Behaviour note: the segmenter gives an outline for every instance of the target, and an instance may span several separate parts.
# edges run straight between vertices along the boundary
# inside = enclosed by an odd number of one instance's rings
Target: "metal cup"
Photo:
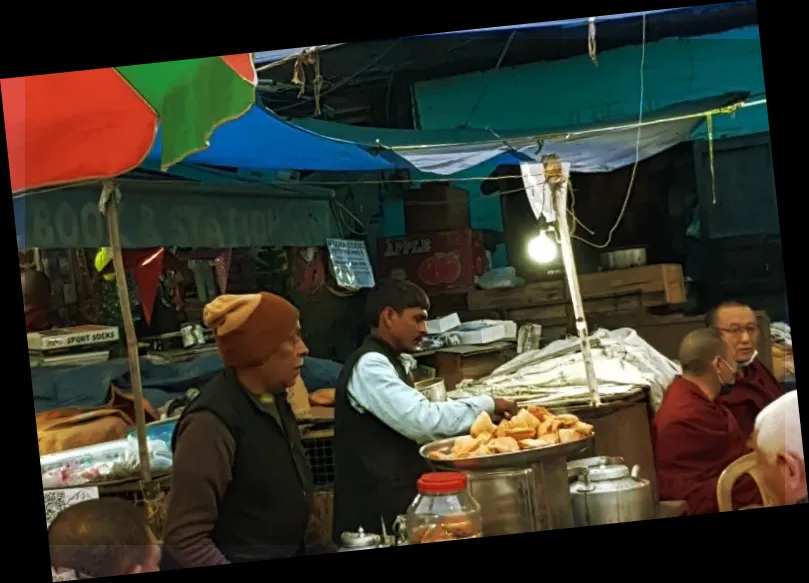
[[[443,402],[447,401],[447,394],[445,384],[443,378],[434,378],[421,381],[415,383],[415,388],[431,402]]]

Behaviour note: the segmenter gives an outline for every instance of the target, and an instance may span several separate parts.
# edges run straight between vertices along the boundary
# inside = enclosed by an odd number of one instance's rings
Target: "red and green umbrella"
[[[110,179],[137,168],[153,149],[159,125],[161,129],[161,166],[163,170],[206,148],[211,135],[217,127],[246,113],[254,105],[257,77],[251,53],[159,63],[116,67],[0,80],[12,187],[14,193],[46,187],[93,180]]]

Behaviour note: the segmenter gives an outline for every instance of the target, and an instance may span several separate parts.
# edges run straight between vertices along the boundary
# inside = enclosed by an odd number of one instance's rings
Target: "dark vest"
[[[359,414],[348,400],[347,386],[358,360],[364,355],[370,353],[382,353],[395,369],[402,381],[412,385],[398,356],[390,347],[371,336],[346,361],[336,384],[335,409],[335,431],[333,446],[335,470],[333,538],[338,545],[342,533],[363,527],[366,531],[380,533],[382,518],[390,535],[395,517],[404,513],[417,494],[416,484],[419,477],[430,470],[428,464],[418,453],[419,445],[396,432],[369,413]]]
[[[219,517],[212,534],[213,541],[231,562],[241,562],[290,557],[301,553],[313,503],[313,478],[294,416],[283,394],[277,396],[276,401],[282,425],[253,399],[241,385],[233,371],[228,369],[216,375],[201,389],[199,397],[185,409],[181,418],[194,411],[207,410],[217,415],[225,424],[235,439],[236,451],[232,471],[232,481],[219,505]],[[173,450],[176,431],[171,443]]]

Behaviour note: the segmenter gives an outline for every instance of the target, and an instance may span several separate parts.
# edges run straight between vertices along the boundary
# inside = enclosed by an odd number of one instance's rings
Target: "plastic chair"
[[[755,452],[751,452],[739,458],[727,466],[720,476],[717,485],[717,496],[719,512],[727,512],[733,510],[733,499],[732,494],[733,488],[737,480],[745,474],[750,474],[758,486],[764,506],[772,506],[772,500],[766,491],[761,480],[760,472],[758,471]]]

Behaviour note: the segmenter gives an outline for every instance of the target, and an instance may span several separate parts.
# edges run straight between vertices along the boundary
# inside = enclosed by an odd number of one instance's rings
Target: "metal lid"
[[[628,467],[623,465],[610,465],[608,466],[594,467],[589,469],[587,479],[592,482],[599,482],[623,479],[630,477],[630,471]]]
[[[380,536],[372,533],[366,533],[362,527],[359,527],[358,532],[344,532],[341,536],[341,542],[344,547],[349,548],[365,548],[376,547],[380,545],[382,541]]]
[[[623,464],[624,462],[623,458],[619,457],[605,456],[597,456],[569,461],[567,464],[568,469],[579,468],[589,468],[598,466],[617,465]]]
[[[465,473],[459,472],[433,472],[424,474],[418,479],[417,484],[418,492],[423,495],[427,495],[436,496],[444,494],[454,494],[462,492],[466,490],[468,483],[468,479]]]

